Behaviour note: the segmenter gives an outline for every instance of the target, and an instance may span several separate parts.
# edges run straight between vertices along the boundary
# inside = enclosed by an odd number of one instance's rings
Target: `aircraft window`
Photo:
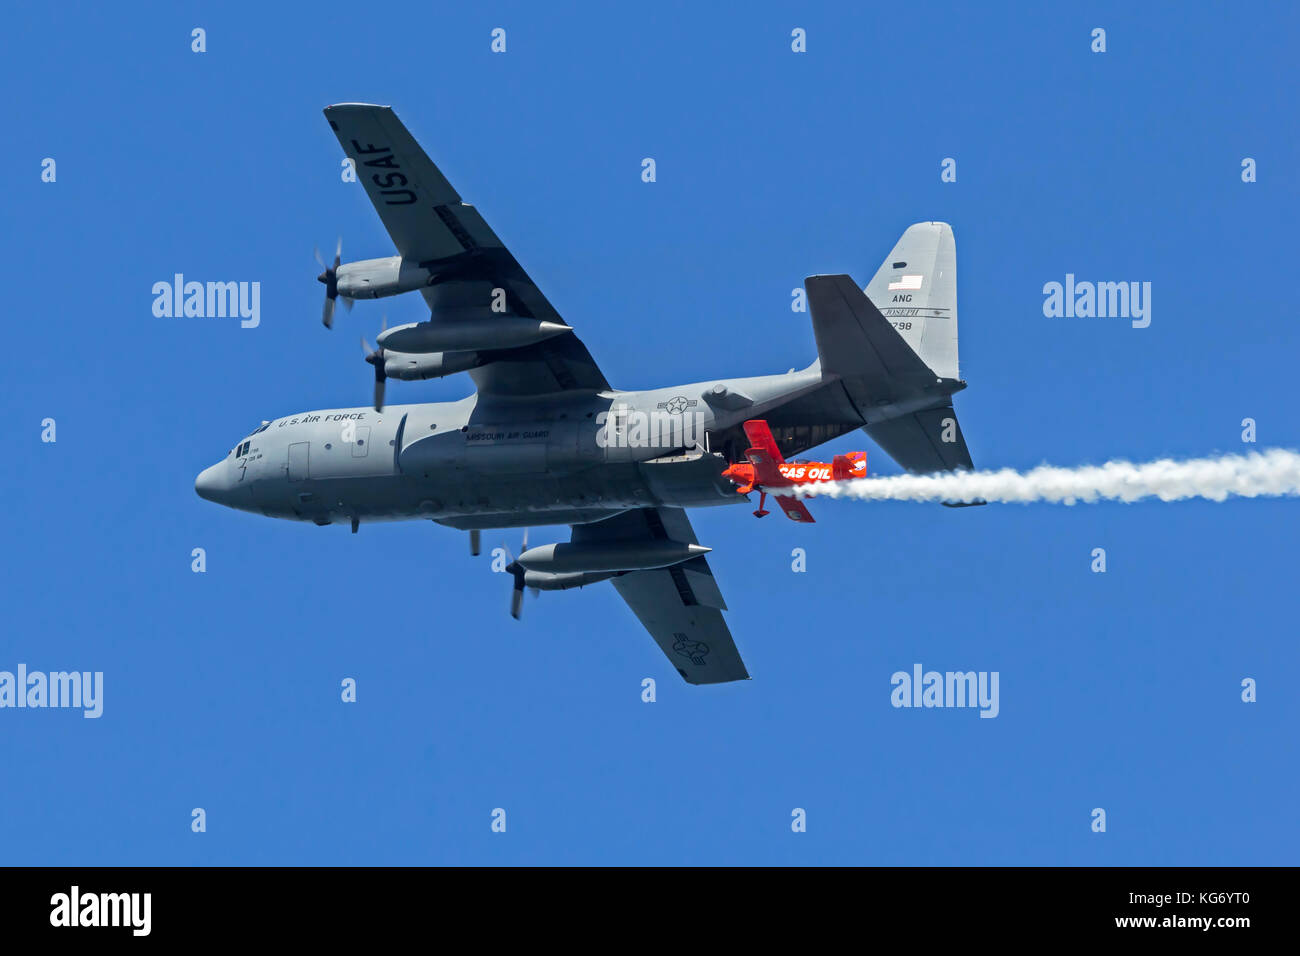
[[[896,269],[906,268],[907,264],[906,262],[901,261],[892,263],[891,268]]]

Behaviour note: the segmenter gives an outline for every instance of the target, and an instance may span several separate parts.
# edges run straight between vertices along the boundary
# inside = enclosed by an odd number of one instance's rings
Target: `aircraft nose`
[[[195,490],[198,495],[206,500],[218,502],[218,496],[223,484],[219,471],[220,464],[205,468],[195,479]]]

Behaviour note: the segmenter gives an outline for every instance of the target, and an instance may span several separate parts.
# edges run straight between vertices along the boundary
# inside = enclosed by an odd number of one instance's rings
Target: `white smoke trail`
[[[1044,502],[1070,504],[1108,500],[1133,502],[1152,497],[1168,502],[1198,497],[1220,502],[1232,496],[1249,498],[1300,495],[1300,454],[1290,450],[1272,449],[1258,453],[1176,461],[1167,459],[1141,464],[1115,460],[1099,466],[1065,468],[1043,465],[1023,473],[1011,469],[854,479],[799,487],[795,494],[882,500],[967,502],[978,501],[1017,503]]]

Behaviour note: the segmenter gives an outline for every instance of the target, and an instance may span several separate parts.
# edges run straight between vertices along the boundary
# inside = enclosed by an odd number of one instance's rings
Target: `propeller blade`
[[[324,271],[316,278],[326,286],[326,300],[323,308],[322,319],[323,325],[328,329],[332,329],[336,298],[338,294],[337,287],[337,272],[341,262],[341,245],[342,241],[340,235],[336,248],[336,252],[332,266],[328,266],[323,259],[318,247],[314,247],[313,252],[316,260]],[[346,308],[351,309],[352,303],[350,299],[344,298],[344,304]]]
[[[512,575],[513,580],[510,611],[512,618],[519,619],[522,611],[522,601],[526,571],[516,561],[512,560],[505,570]]]
[[[469,533],[470,537],[470,547],[472,556],[478,556],[481,552],[481,531],[477,529],[471,529]]]
[[[371,349],[365,338],[361,336],[361,343],[365,357],[365,361],[373,366],[375,370],[374,391],[374,407],[377,412],[383,410],[386,376],[384,348]]]
[[[513,618],[520,619],[521,613],[526,571],[518,562],[503,541],[502,546],[510,560],[505,570],[513,576],[513,586],[511,602],[511,614]],[[520,555],[528,549],[528,530],[527,526],[523,533],[520,549]],[[532,588],[534,595],[538,595],[538,589]]]
[[[342,297],[343,304],[346,310],[349,312],[353,309],[355,302],[353,299],[345,296],[346,297]]]

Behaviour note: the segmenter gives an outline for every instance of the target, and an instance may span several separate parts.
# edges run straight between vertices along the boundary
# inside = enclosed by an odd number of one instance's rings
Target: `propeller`
[[[374,407],[377,412],[383,410],[386,377],[385,364],[385,351],[382,347],[372,348],[363,335],[361,341],[366,363],[372,364],[375,370],[374,389]],[[381,333],[387,328],[386,314],[383,318]]]
[[[313,249],[316,260],[323,270],[316,279],[326,285],[326,295],[322,317],[323,324],[327,328],[332,328],[333,318],[336,300],[338,296],[337,279],[337,274],[341,261],[341,236],[336,247],[336,252],[332,266],[328,266],[323,259],[318,248]],[[344,297],[344,307],[351,311],[353,302],[350,298]]]
[[[515,557],[504,544],[502,546],[511,562],[506,566],[505,571],[511,574],[513,579],[513,587],[511,597],[510,612],[512,617],[517,620],[521,617],[525,575],[525,570],[518,562]],[[520,547],[521,554],[527,550],[528,530],[525,527]]]
[[[471,529],[469,533],[470,539],[471,556],[478,556],[481,552],[481,531],[478,529]]]

